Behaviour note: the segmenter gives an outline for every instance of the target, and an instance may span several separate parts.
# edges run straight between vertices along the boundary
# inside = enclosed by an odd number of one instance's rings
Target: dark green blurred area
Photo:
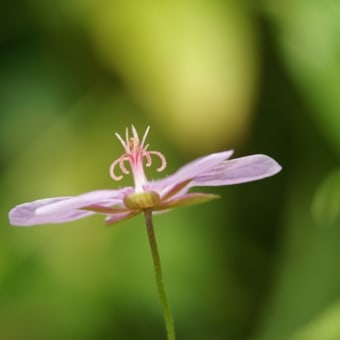
[[[223,196],[220,200],[204,205],[180,209],[154,217],[165,277],[179,339],[340,340],[340,168],[340,3],[334,0],[262,1],[255,2],[192,0],[166,2],[146,1],[99,1],[61,0],[57,2],[16,0],[0,4],[0,156],[1,175],[0,288],[0,340],[35,339],[164,339],[165,335],[143,220],[141,216],[109,228],[103,226],[102,217],[98,216],[63,225],[16,228],[9,226],[7,213],[16,204],[40,198],[78,194],[101,188],[116,188],[130,182],[114,183],[107,174],[110,163],[120,155],[121,147],[113,132],[124,133],[125,127],[134,124],[141,133],[150,124],[149,142],[152,148],[164,152],[168,162],[167,175],[195,157],[220,150],[235,149],[235,156],[264,152],[276,159],[284,168],[280,174],[267,180],[233,187],[203,189]]]

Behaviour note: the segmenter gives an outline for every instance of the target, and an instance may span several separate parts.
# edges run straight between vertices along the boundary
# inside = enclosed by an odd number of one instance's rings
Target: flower
[[[182,167],[173,174],[159,180],[148,181],[145,174],[144,167],[150,167],[155,156],[161,161],[157,171],[163,171],[167,166],[165,156],[157,151],[149,151],[146,142],[149,126],[146,130],[141,140],[133,124],[131,138],[126,128],[125,141],[120,135],[116,134],[125,151],[120,157],[111,164],[110,173],[113,180],[118,181],[124,176],[131,173],[134,181],[134,187],[130,186],[115,190],[96,190],[77,196],[68,196],[43,199],[18,205],[10,211],[9,218],[12,225],[19,226],[28,226],[52,223],[63,223],[83,218],[98,213],[106,216],[105,221],[108,225],[130,218],[146,210],[150,210],[156,212],[169,210],[176,207],[190,205],[208,201],[220,197],[213,194],[194,192],[189,192],[190,188],[205,186],[223,186],[259,180],[273,175],[281,170],[280,164],[268,156],[259,154],[228,160],[234,151],[225,151],[211,154],[197,159]],[[119,169],[122,174],[117,174]]]

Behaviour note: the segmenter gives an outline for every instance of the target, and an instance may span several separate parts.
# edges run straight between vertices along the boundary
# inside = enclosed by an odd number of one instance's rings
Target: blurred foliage
[[[336,227],[340,225],[340,173],[338,169],[325,178],[315,195],[312,207],[312,211],[315,221],[321,226]]]
[[[266,0],[269,16],[277,30],[277,37],[282,50],[282,56],[286,61],[291,74],[295,78],[300,90],[308,99],[308,103],[317,123],[323,130],[324,136],[332,141],[337,149],[340,144],[340,137],[339,133],[340,125],[340,99],[339,95],[340,79],[340,50],[339,46],[340,24],[340,2],[332,0],[319,1],[315,0],[301,0],[295,1],[291,0],[278,2],[274,0]]]
[[[64,225],[17,228],[9,226],[7,213],[15,204],[40,198],[78,194],[99,188],[113,188],[129,182],[113,183],[108,174],[109,163],[121,154],[120,145],[113,135],[133,123],[139,131],[151,126],[149,143],[168,157],[167,175],[192,158],[206,153],[233,148],[237,156],[254,153],[268,153],[284,166],[281,174],[265,181],[206,191],[222,194],[219,201],[197,207],[184,208],[154,217],[167,286],[177,327],[178,339],[340,340],[339,318],[340,274],[338,263],[340,248],[339,207],[340,89],[340,5],[335,0],[261,1],[255,2],[191,0],[177,1],[59,1],[53,4],[37,0],[15,0],[0,4],[0,181],[1,185],[0,274],[0,340],[33,339],[163,339],[164,332],[143,220],[139,217],[105,229],[100,215]],[[150,179],[160,175],[150,171]]]

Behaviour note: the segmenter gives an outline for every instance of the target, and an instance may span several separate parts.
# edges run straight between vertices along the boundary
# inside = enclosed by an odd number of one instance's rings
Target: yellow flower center
[[[159,205],[160,201],[160,197],[158,193],[151,191],[147,192],[138,192],[132,193],[128,195],[124,198],[124,203],[127,208],[132,209],[144,209],[153,208]]]

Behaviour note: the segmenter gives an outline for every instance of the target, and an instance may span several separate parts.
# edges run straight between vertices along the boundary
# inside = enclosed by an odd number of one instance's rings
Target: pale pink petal
[[[62,213],[62,212],[81,208],[90,205],[95,204],[108,206],[118,204],[122,202],[122,200],[127,193],[133,190],[130,188],[126,188],[119,190],[99,190],[86,193],[78,196],[74,196],[67,200],[57,202],[43,206],[37,209],[36,212],[37,215],[45,215]]]
[[[116,223],[130,218],[136,215],[142,211],[136,210],[132,210],[134,211],[131,211],[123,213],[118,213],[111,215],[107,216],[105,219],[105,224],[107,225],[111,225]]]
[[[108,206],[118,204],[122,202],[122,198],[128,189],[121,190],[100,190],[87,193],[77,196],[59,197],[43,199],[19,205],[10,211],[9,216],[11,224],[18,226],[28,226],[37,224],[60,223],[71,221],[94,214],[94,212],[90,211],[81,210],[81,208],[92,204],[100,204],[104,206]]]
[[[236,184],[259,180],[268,177],[272,176],[281,170],[281,166],[274,160],[268,156],[259,154],[260,155],[253,155],[225,161],[219,164],[205,173],[198,176],[191,182],[189,184],[190,187],[199,186],[219,186]]]
[[[58,202],[70,200],[70,197],[60,197],[56,198],[50,198],[38,200],[29,203],[25,203],[17,206],[10,211],[9,215],[9,219],[11,224],[17,226],[29,226],[42,224],[55,223],[61,223],[75,220],[94,214],[93,212],[78,210],[69,210],[65,212],[52,215],[45,215],[39,216],[35,214],[36,209],[51,204]]]
[[[174,186],[178,184],[194,178],[200,175],[208,172],[219,164],[227,159],[232,155],[233,151],[229,150],[224,152],[214,153],[197,159],[189,163],[182,167],[173,174],[163,179],[150,182],[147,189],[155,191],[162,195],[163,194],[168,191]]]

